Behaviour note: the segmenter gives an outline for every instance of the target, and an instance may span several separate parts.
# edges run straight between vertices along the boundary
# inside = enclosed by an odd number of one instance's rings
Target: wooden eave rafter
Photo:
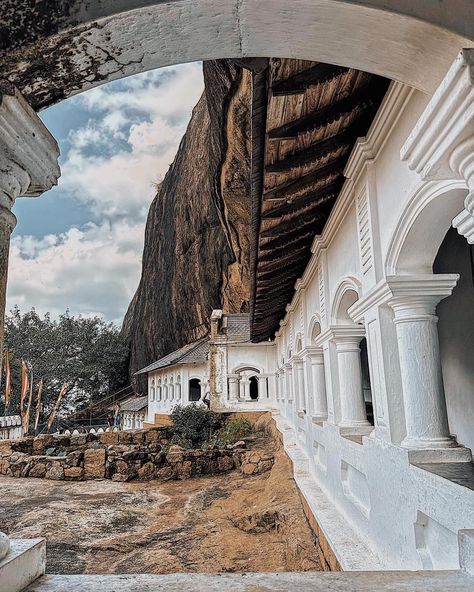
[[[293,60],[270,59],[264,80],[261,71],[253,74],[255,80],[252,114],[252,246],[251,337],[253,341],[265,340],[273,337],[292,297],[296,281],[303,274],[311,255],[311,246],[315,235],[320,233],[344,184],[343,172],[351,150],[357,138],[365,135],[388,86],[388,81],[379,77],[336,66]],[[263,89],[267,94],[264,102]]]
[[[299,72],[283,80],[273,83],[271,88],[273,96],[285,96],[304,93],[309,87],[325,83],[344,74],[347,70],[346,68],[324,63],[318,63],[313,66],[301,72]]]

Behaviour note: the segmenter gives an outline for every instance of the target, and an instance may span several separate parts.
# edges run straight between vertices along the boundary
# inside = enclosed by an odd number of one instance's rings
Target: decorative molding
[[[10,89],[6,92],[1,88],[0,93],[0,173],[1,171],[0,191],[3,195],[4,201],[6,195],[11,203],[2,203],[7,207],[11,207],[16,197],[22,196],[35,197],[50,189],[56,184],[60,174],[60,169],[58,163],[59,149],[56,141],[35,112],[17,90]]]
[[[445,77],[425,109],[401,150],[401,158],[408,161],[409,167],[419,173],[424,180],[435,179],[464,179],[470,192],[465,201],[465,209],[453,219],[453,225],[461,235],[465,236],[470,244],[474,244],[474,49],[463,49],[453,63]]]
[[[418,274],[408,275],[390,276],[378,283],[366,296],[355,303],[348,311],[349,315],[355,323],[363,322],[365,316],[368,311],[377,306],[381,306],[387,304],[391,306],[397,301],[409,301],[415,299],[431,298],[435,300],[436,304],[443,298],[449,296],[459,280],[459,274]]]
[[[452,178],[454,173],[462,177],[458,170],[452,168],[451,156],[455,148],[474,134],[474,49],[463,49],[455,60],[402,147],[400,153],[401,159],[407,161],[409,168],[419,173],[423,179],[441,179]]]
[[[356,205],[357,223],[359,243],[360,263],[363,276],[365,276],[374,268],[374,262],[372,238],[371,228],[369,214],[369,206],[367,192],[365,188],[358,194],[356,201]]]

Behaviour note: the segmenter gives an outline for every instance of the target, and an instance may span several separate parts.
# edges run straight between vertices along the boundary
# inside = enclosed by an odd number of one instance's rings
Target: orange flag
[[[34,428],[35,432],[37,431],[41,412],[41,407],[42,407],[41,403],[43,386],[43,380],[42,378],[39,384],[36,408],[36,414]]]
[[[11,386],[11,376],[10,367],[9,356],[8,352],[5,352],[5,373],[6,377],[5,392],[5,410],[8,408],[10,396]]]
[[[28,403],[24,419],[24,423],[23,425],[25,434],[26,433],[27,433],[29,429],[29,424],[30,412],[33,396],[33,372],[31,372],[29,383],[30,383],[30,390]]]
[[[28,376],[28,369],[26,363],[22,359],[22,377],[21,386],[20,409],[20,414],[23,421],[23,427],[25,430],[25,421],[24,423],[25,415],[24,402],[26,397],[26,393],[28,392],[29,381]]]
[[[54,421],[54,419],[59,408],[62,400],[65,396],[68,385],[66,382],[62,387],[57,400],[49,418],[47,426],[48,430],[50,429]]]

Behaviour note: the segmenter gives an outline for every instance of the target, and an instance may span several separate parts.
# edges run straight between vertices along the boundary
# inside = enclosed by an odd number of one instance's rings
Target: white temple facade
[[[210,338],[189,346],[181,360],[162,361],[149,368],[149,413],[168,413],[174,404],[198,401],[209,388],[212,408],[220,411],[267,409],[273,412],[295,467],[295,477],[319,524],[329,524],[326,534],[345,568],[353,566],[354,541],[367,551],[364,568],[455,569],[459,567],[458,532],[474,528],[474,476],[471,452],[474,444],[474,87],[474,52],[462,52],[432,98],[399,83],[393,83],[366,137],[357,142],[345,170],[346,182],[322,234],[315,236],[310,259],[273,341],[255,344],[237,328],[244,316],[213,311]],[[324,499],[342,517],[346,536],[331,530]]]
[[[153,424],[155,415],[169,414],[176,405],[201,404],[208,398],[213,409],[217,411],[261,411],[276,408],[276,391],[275,342],[253,344],[250,339],[249,314],[224,314],[217,309],[212,316],[210,336],[187,345],[155,362],[136,374],[148,374],[148,422]]]

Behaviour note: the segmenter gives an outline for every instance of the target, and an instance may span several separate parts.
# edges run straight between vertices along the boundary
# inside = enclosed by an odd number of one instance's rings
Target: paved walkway
[[[423,572],[345,572],[242,574],[185,574],[151,575],[144,574],[99,576],[89,575],[66,576],[60,575],[43,576],[24,592],[90,592],[94,591],[107,592],[268,592],[287,592],[292,589],[302,592],[474,592],[474,578],[460,571],[425,571]]]

